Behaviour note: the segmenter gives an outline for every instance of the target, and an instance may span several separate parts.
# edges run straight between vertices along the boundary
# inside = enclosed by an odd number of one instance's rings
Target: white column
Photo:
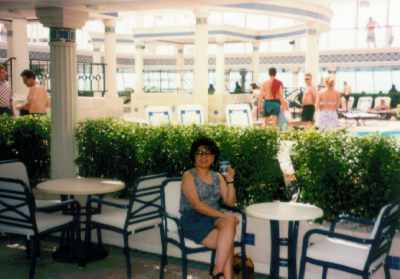
[[[103,80],[105,77],[101,75],[101,67],[99,66],[94,65],[93,68],[93,76],[97,78],[93,82],[94,97],[102,97],[102,93],[101,91],[103,88]],[[101,48],[103,44],[103,42],[98,39],[93,39],[93,43],[92,41],[93,46],[92,61],[93,63],[98,64],[102,63],[102,50]]]
[[[144,54],[145,46],[143,42],[139,41],[135,41],[135,90],[134,94],[137,96],[141,95],[139,94],[144,94]],[[133,106],[133,101],[132,104]]]
[[[294,88],[298,88],[300,87],[299,78],[299,74],[300,70],[299,68],[296,68],[292,69],[292,85]]]
[[[225,65],[224,44],[224,38],[217,38],[216,51],[216,86],[215,84],[216,94],[220,95],[226,93],[225,86]]]
[[[196,23],[194,45],[194,74],[193,93],[196,98],[200,99],[201,104],[203,105],[206,111],[208,111],[208,88],[209,84],[208,77],[208,11],[204,10],[196,10],[195,13],[196,19]],[[205,117],[207,121],[208,115],[206,112]]]
[[[252,82],[258,83],[259,79],[259,73],[260,57],[260,53],[259,49],[260,45],[260,41],[256,41],[252,43],[253,52],[252,50],[252,69],[253,77]]]
[[[182,86],[183,88],[182,82],[184,66],[184,45],[177,45],[176,48],[176,72],[177,70],[176,77],[176,82],[177,92],[183,91],[182,90]]]
[[[115,20],[111,19],[107,19],[103,21],[105,26],[104,45],[104,62],[106,65],[106,89],[107,87],[106,97],[118,97],[117,86],[117,70],[116,41],[115,24]]]
[[[74,135],[76,122],[77,80],[77,65],[75,29],[79,28],[83,26],[88,17],[89,13],[61,8],[38,8],[35,13],[42,23],[50,28],[50,58],[51,68],[50,77],[52,85],[51,112],[51,178],[75,177],[77,173],[76,167],[74,161],[76,157],[76,152]]]
[[[307,30],[306,39],[306,43],[305,64],[305,73],[311,73],[314,79],[314,80],[318,80],[319,68],[319,35],[317,30],[315,29],[309,29]]]
[[[27,26],[27,21],[24,19],[13,19],[9,25],[9,28],[7,32],[8,38],[8,57],[15,57],[15,60],[13,62],[12,79],[14,100],[16,101],[21,100],[19,101],[25,100],[28,92],[27,87],[24,85],[20,76],[21,72],[26,69],[29,69],[29,51],[28,47]]]

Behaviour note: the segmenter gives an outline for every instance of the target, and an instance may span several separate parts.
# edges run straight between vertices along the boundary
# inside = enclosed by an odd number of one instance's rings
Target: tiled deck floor
[[[88,264],[85,268],[78,267],[76,264],[66,264],[54,262],[51,256],[52,251],[57,246],[52,242],[46,242],[42,244],[42,254],[37,266],[37,279],[126,279],[125,259],[120,248],[109,248],[111,255],[103,260]],[[26,279],[29,271],[29,261],[25,256],[24,247],[18,244],[17,240],[2,236],[0,239],[0,278],[15,279]],[[134,278],[142,279],[159,278],[159,256],[133,251],[132,254],[132,267]],[[208,265],[191,262],[189,266],[189,272],[192,279],[201,278],[209,278],[208,273]],[[179,260],[170,258],[166,273],[166,279],[176,279],[181,277]],[[257,279],[268,278],[265,276],[256,276]]]
[[[121,248],[109,248],[110,252],[110,256],[103,260],[88,264],[85,268],[81,268],[74,264],[65,264],[54,262],[51,257],[51,253],[56,246],[54,242],[44,242],[42,245],[42,255],[37,266],[37,279],[122,279],[126,278],[125,260]],[[18,244],[18,241],[12,238],[4,236],[0,238],[0,278],[15,279],[20,279],[27,278],[29,267],[29,260],[25,257],[25,253],[22,246]],[[159,257],[155,255],[134,251],[132,253],[132,264],[134,276],[140,279],[159,278]],[[191,262],[189,267],[190,279],[203,278],[209,278],[207,270],[208,265]],[[180,278],[180,264],[179,260],[170,258],[166,274],[166,279],[171,279]],[[306,276],[307,279],[321,278],[321,273],[319,268],[308,266]],[[333,279],[354,279],[358,277],[350,276],[344,273],[330,271],[328,277]],[[381,279],[385,278],[381,269],[371,278],[376,279]],[[392,278],[400,278],[399,271],[392,273]],[[256,275],[256,279],[268,278],[267,276],[261,275]]]

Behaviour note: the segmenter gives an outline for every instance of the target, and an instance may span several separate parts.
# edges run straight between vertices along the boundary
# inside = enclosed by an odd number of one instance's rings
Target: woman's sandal
[[[212,279],[219,279],[219,278],[224,276],[223,272],[219,272],[221,273],[218,273],[212,276]]]

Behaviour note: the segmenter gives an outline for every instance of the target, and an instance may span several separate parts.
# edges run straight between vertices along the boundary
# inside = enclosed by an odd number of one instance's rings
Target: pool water
[[[360,131],[355,133],[356,136],[366,136],[375,134],[379,134],[386,137],[391,137],[400,138],[400,131],[384,131],[380,132],[378,131],[374,132],[366,131]]]

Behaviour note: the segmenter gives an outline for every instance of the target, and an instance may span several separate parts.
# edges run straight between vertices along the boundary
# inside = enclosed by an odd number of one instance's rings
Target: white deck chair
[[[226,119],[228,126],[250,127],[253,125],[252,116],[250,105],[246,104],[231,104],[226,106]]]
[[[199,125],[204,124],[204,111],[202,106],[200,105],[182,105],[177,108],[178,118],[178,120],[179,124],[186,125],[190,125],[194,124]]]
[[[147,119],[149,124],[157,126],[158,125],[168,125],[172,123],[172,110],[170,107],[166,106],[149,106],[145,108]]]
[[[138,118],[133,116],[133,115],[128,114],[124,114],[122,118],[124,120],[128,122],[139,124],[145,125],[149,125],[148,124],[147,120]]]
[[[373,98],[371,97],[361,97],[358,99],[357,106],[356,110],[359,112],[368,112],[368,110],[372,108]]]
[[[384,100],[385,104],[388,105],[389,109],[391,105],[391,98],[389,97],[376,97],[375,99],[374,108],[376,109],[380,104],[381,100]]]
[[[9,160],[7,161],[1,161],[0,164],[0,177],[6,178],[17,179],[22,181],[30,188],[31,188],[30,183],[28,176],[27,170],[25,166],[22,162],[15,160]],[[44,208],[48,206],[52,206],[57,204],[61,202],[60,200],[51,200],[35,199],[36,207],[39,208]]]
[[[354,103],[354,97],[351,96],[349,99],[348,104],[348,111],[352,111],[352,110]],[[345,110],[346,105],[346,101],[344,97],[342,97],[341,100],[343,110]]]

